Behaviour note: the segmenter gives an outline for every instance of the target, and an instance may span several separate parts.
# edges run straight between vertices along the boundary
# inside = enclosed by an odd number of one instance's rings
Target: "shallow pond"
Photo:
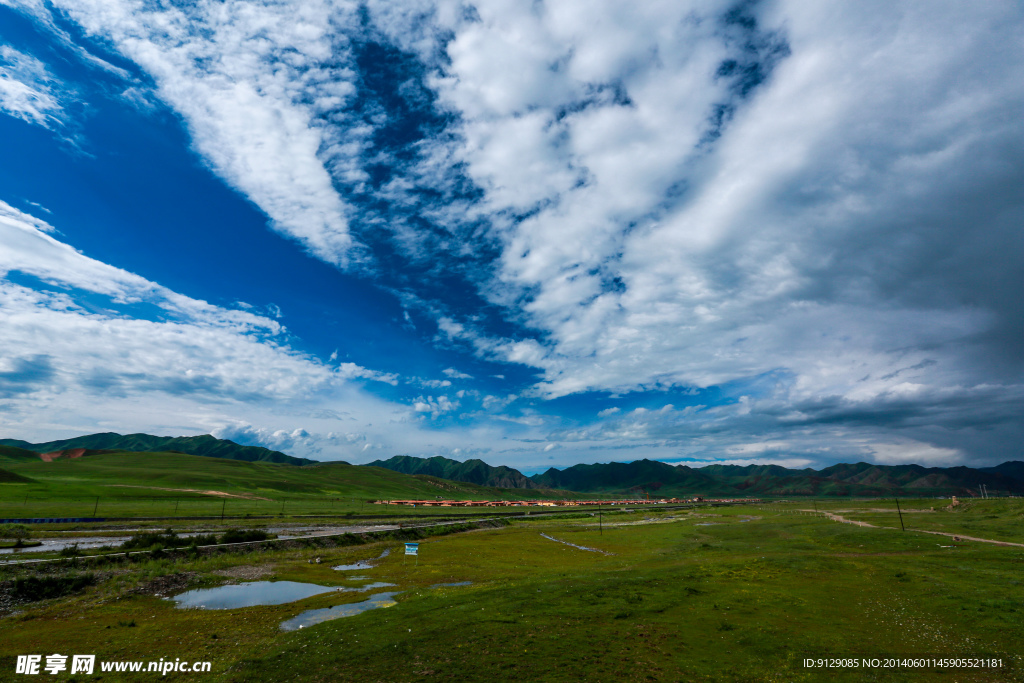
[[[192,590],[167,599],[174,600],[179,608],[196,607],[206,609],[228,609],[264,605],[276,605],[291,602],[338,589],[315,584],[286,581],[262,581],[231,585],[227,585],[215,588]]]
[[[396,591],[376,594],[364,601],[356,603],[344,604],[329,608],[310,610],[304,612],[293,618],[282,623],[279,627],[285,631],[292,631],[304,628],[335,619],[356,615],[366,611],[379,608],[390,607],[397,604],[392,598],[400,592]]]
[[[392,587],[396,586],[396,584],[384,582],[375,582],[359,587],[346,587],[338,589],[343,592],[363,592],[379,588]]]

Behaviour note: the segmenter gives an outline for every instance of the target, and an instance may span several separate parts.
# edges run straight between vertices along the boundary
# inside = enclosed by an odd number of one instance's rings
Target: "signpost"
[[[410,543],[406,542],[405,545],[405,555],[413,555],[417,557],[416,564],[418,567],[418,542],[414,543]]]

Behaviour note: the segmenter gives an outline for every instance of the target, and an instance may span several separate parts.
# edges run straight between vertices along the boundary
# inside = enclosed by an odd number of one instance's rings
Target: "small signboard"
[[[405,543],[405,555],[414,555],[418,556],[418,547],[419,543]]]

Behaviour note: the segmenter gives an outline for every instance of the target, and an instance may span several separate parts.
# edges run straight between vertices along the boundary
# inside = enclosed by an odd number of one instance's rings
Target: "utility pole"
[[[599,503],[599,534],[603,536],[603,524],[602,507]]]
[[[898,500],[899,499],[894,497],[897,506],[898,512],[900,518],[901,526],[902,529],[905,533],[905,527],[903,521],[902,515],[898,501]]]
[[[180,499],[176,499],[174,513],[172,513],[176,516]]]
[[[223,521],[225,516],[226,503],[226,499],[222,501],[222,510],[221,521]]]
[[[95,517],[97,513],[99,500],[99,498],[97,495],[94,507],[93,517]]]

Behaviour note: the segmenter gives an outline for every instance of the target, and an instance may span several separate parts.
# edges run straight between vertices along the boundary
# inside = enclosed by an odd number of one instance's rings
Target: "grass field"
[[[251,681],[877,681],[1024,681],[1024,548],[971,543],[941,549],[934,535],[854,526],[799,512],[805,504],[788,504],[682,512],[643,512],[606,515],[602,531],[591,518],[519,520],[508,527],[425,539],[417,564],[393,542],[339,549],[277,550],[201,558],[153,559],[93,570],[96,582],[71,596],[11,606],[0,620],[0,672],[14,672],[14,654],[93,653],[101,660],[209,659],[213,670],[207,674],[168,673],[166,680]],[[385,547],[393,550],[376,568],[355,573],[372,580],[397,584],[396,605],[286,633],[278,625],[305,610],[364,600],[370,593],[328,593],[290,604],[216,611],[176,609],[163,595],[232,580],[223,574],[309,582],[332,586],[356,585],[331,565],[378,556]],[[805,657],[1002,657],[1002,669],[813,670],[803,667]],[[1010,537],[1019,525],[1019,500],[989,501],[955,513],[909,513],[912,519],[955,520]],[[827,507],[855,509],[867,520],[873,503],[830,502]],[[144,680],[155,674],[105,674],[102,681]],[[31,570],[6,568],[0,578],[12,580]],[[601,550],[590,553],[541,536]],[[430,589],[431,585],[466,581],[472,585]],[[85,571],[65,568],[51,576]]]
[[[32,483],[0,483],[0,518],[45,517],[159,517],[275,515],[403,514],[397,509],[371,505],[366,501],[380,499],[418,499],[442,497],[457,499],[499,499],[577,497],[581,494],[544,490],[498,489],[425,477],[413,477],[382,468],[331,464],[301,467],[263,463],[254,463],[172,453],[136,453],[122,452],[51,462],[22,458],[0,462],[1,468]]]

